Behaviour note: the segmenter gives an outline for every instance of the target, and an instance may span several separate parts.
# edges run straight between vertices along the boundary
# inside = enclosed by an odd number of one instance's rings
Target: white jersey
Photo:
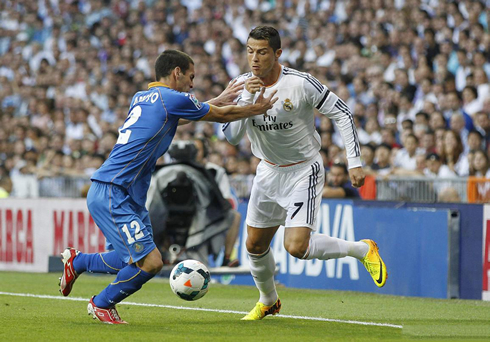
[[[337,127],[340,131],[346,150],[349,168],[361,166],[359,141],[352,114],[346,103],[333,93],[313,76],[287,67],[282,67],[281,73],[276,83],[266,88],[264,96],[268,96],[272,92],[277,90],[276,96],[278,100],[266,115],[259,115],[245,119],[225,124],[222,129],[227,140],[232,144],[237,145],[246,131],[251,142],[252,153],[257,157],[278,165],[287,165],[311,159],[317,155],[321,147],[321,140],[315,126],[314,108],[336,122]],[[244,90],[238,99],[238,105],[247,105],[253,103],[258,94],[253,95]],[[244,81],[253,76],[251,72],[237,77],[237,81]]]

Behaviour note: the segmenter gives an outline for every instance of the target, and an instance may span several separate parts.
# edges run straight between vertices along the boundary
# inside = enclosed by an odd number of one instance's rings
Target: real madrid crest
[[[284,110],[289,112],[290,111],[294,109],[292,108],[294,108],[292,103],[290,99],[287,98],[284,102],[283,104],[283,108]]]

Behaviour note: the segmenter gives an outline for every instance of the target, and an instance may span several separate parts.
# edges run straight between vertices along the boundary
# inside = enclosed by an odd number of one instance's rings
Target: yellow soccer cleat
[[[375,283],[378,287],[382,287],[385,285],[388,275],[385,264],[381,258],[379,254],[379,249],[376,243],[372,240],[366,239],[364,240],[360,240],[369,245],[369,250],[366,255],[361,261],[365,267],[372,277]]]
[[[279,297],[274,304],[270,306],[267,306],[259,302],[257,302],[254,308],[245,316],[240,320],[260,320],[264,318],[265,316],[269,315],[273,315],[278,314],[281,308],[281,303]]]

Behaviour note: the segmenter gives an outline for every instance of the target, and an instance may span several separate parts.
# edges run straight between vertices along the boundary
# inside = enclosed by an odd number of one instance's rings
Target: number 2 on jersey
[[[130,137],[132,132],[131,130],[127,129],[135,123],[136,123],[139,118],[140,118],[142,111],[141,107],[139,106],[135,106],[131,111],[128,116],[128,118],[124,124],[119,130],[119,135],[116,144],[124,144],[128,143]]]
[[[132,237],[126,224],[122,227],[122,231],[125,233],[127,238],[128,244],[132,244],[137,240],[142,239],[140,238],[144,237],[144,232],[140,231],[141,227],[137,221],[133,221],[130,223],[130,227],[135,230],[134,238]]]

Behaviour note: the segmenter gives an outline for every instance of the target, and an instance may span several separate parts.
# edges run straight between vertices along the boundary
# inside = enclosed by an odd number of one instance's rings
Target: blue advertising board
[[[448,216],[450,212],[446,209],[404,208],[378,208],[359,206],[352,200],[323,200],[319,214],[317,232],[352,241],[369,238],[377,242],[382,256],[387,266],[389,276],[386,285],[381,289],[376,286],[364,267],[357,259],[350,257],[328,260],[299,260],[289,255],[283,245],[283,227],[278,231],[272,243],[272,248],[279,271],[276,277],[277,281],[288,287],[319,289],[347,290],[409,296],[440,298],[447,298],[448,288]],[[242,216],[242,226],[238,253],[242,265],[249,265],[245,248],[246,233],[245,222],[247,201],[238,206]],[[253,285],[253,278],[249,275],[238,275],[230,277],[223,277],[228,283]]]
[[[424,203],[402,202],[380,201],[359,201],[358,206],[393,208],[425,208],[446,209],[458,212],[460,216],[459,239],[459,298],[466,299],[482,299],[481,289],[482,287],[482,263],[483,259],[482,248],[483,234],[482,230],[483,222],[483,204],[453,203]],[[455,253],[455,249],[450,252]]]

